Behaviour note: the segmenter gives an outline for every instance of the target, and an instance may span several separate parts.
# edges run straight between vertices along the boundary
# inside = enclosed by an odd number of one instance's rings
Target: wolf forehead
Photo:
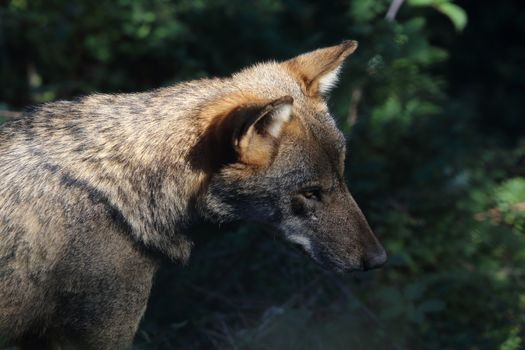
[[[272,99],[276,99],[285,96],[291,96],[293,99],[293,112],[294,116],[299,118],[304,126],[308,129],[310,135],[315,139],[331,154],[345,153],[346,149],[346,140],[344,135],[337,127],[335,120],[331,115],[323,95],[311,96],[306,95],[300,82],[297,78],[297,73],[292,71],[280,62],[270,61],[271,62],[259,63],[246,68],[232,76],[232,80],[237,89],[241,91],[249,91],[254,93],[263,98]]]
[[[293,117],[300,125],[300,132],[284,133],[282,142],[294,145],[308,147],[311,152],[305,149],[309,156],[315,158],[322,157],[324,161],[319,162],[319,159],[312,159],[312,163],[328,165],[342,175],[342,166],[346,151],[346,139],[343,133],[338,129],[334,119],[329,112],[325,99],[321,96],[307,96],[304,92],[302,87],[295,74],[287,69],[282,63],[271,61],[273,62],[259,63],[232,75],[233,84],[241,91],[249,91],[268,99],[275,99],[285,96],[291,96],[293,100]],[[325,171],[332,170],[325,167]]]
[[[282,63],[271,61],[272,62],[259,63],[244,69],[232,76],[233,83],[240,91],[250,91],[262,97],[270,99],[276,99],[286,95],[293,97],[294,110],[303,117],[314,117],[321,120],[325,118],[329,120],[331,124],[335,126],[332,118],[326,118],[329,117],[329,112],[324,99],[322,96],[310,96],[306,95],[299,79],[297,79],[297,74],[288,68]]]
[[[272,99],[277,98],[286,94],[292,96],[296,102],[302,102],[306,100],[306,97],[302,91],[299,83],[281,63],[273,61],[258,63],[252,66],[246,68],[236,73],[232,77],[233,81],[239,88],[253,91]]]

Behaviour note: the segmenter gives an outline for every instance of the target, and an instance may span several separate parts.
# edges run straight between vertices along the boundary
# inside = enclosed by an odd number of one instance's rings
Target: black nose
[[[362,261],[364,270],[368,270],[381,267],[385,264],[387,260],[387,256],[386,252],[382,246],[378,245],[375,249],[371,250],[364,256]]]

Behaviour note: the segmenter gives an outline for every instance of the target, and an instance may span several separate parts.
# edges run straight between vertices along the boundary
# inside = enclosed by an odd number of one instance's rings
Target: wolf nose
[[[381,267],[385,264],[387,260],[387,256],[386,252],[382,246],[378,246],[377,248],[372,251],[369,251],[364,257],[362,262],[363,264],[363,268],[364,270],[368,270]]]

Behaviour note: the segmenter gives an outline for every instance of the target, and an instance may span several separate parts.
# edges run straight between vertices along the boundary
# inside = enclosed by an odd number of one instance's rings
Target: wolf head
[[[207,118],[207,127],[194,151],[202,166],[204,158],[209,176],[202,194],[202,209],[207,216],[219,221],[238,219],[254,221],[272,225],[289,241],[299,246],[319,263],[339,271],[348,271],[378,267],[386,261],[385,251],[374,235],[360,209],[352,197],[344,181],[345,139],[328,111],[324,96],[336,82],[342,63],[357,47],[357,41],[345,41],[339,45],[320,49],[296,57],[288,61],[259,64],[233,75],[226,83],[228,91],[202,107],[203,118]]]

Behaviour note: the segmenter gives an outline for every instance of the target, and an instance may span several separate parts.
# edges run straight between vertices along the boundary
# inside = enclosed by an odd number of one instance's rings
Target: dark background
[[[195,229],[196,248],[187,267],[166,264],[159,275],[133,349],[489,349],[510,350],[525,349],[525,66],[525,14],[523,1],[477,1],[413,0],[404,2],[392,22],[384,19],[391,0],[329,1],[285,0],[178,0],[102,0],[96,1],[16,0],[0,2],[0,110],[19,111],[28,105],[97,92],[123,92],[140,91],[204,76],[224,76],[260,60],[283,59],[346,39],[359,39],[360,47],[346,64],[339,87],[333,93],[328,104],[348,139],[347,179],[351,190],[389,253],[389,263],[380,271],[339,276],[322,270],[301,254],[257,226],[201,227]],[[13,114],[1,112],[5,119]]]

